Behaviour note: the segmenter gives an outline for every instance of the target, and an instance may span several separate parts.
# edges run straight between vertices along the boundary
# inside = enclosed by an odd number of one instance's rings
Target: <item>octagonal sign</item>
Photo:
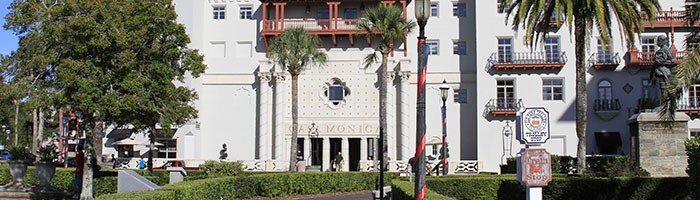
[[[519,167],[520,172],[519,174],[519,179],[525,186],[532,187],[537,187],[546,186],[552,179],[551,158],[551,154],[542,148],[531,148],[523,150],[520,158]]]
[[[550,125],[549,112],[545,108],[540,107],[536,108],[527,108],[521,113],[520,118],[520,140],[528,145],[539,144],[544,144],[550,137]]]

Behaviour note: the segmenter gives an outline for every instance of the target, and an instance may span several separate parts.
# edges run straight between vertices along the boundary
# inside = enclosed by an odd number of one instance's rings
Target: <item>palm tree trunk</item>
[[[586,139],[587,113],[587,94],[586,65],[585,61],[586,51],[586,22],[584,18],[579,16],[575,16],[575,45],[576,67],[576,92],[577,96],[576,105],[576,133],[578,138],[577,151],[577,165],[578,173],[581,174],[585,171],[586,153],[586,147],[587,143]]]
[[[290,155],[289,159],[290,159],[289,171],[296,171],[297,146],[298,128],[298,79],[299,73],[291,72],[292,80],[292,132],[290,148]]]
[[[389,51],[385,52],[382,52],[382,62],[380,68],[380,74],[379,78],[380,86],[380,104],[379,106],[380,110],[379,114],[380,128],[380,134],[382,142],[381,149],[383,153],[383,161],[386,162],[388,158],[388,153],[386,153],[388,145],[387,138],[387,107],[387,63]],[[381,163],[383,167],[385,163]]]

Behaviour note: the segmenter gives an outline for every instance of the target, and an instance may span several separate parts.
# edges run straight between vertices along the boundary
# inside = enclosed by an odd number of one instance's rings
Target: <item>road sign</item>
[[[545,108],[541,107],[535,108],[526,108],[520,115],[520,135],[519,139],[527,145],[540,144],[544,144],[550,137],[550,123],[549,112]]]
[[[523,184],[528,187],[537,187],[546,186],[552,179],[551,158],[551,154],[542,148],[531,148],[523,150],[521,155],[518,168],[520,173],[518,175],[518,180]]]

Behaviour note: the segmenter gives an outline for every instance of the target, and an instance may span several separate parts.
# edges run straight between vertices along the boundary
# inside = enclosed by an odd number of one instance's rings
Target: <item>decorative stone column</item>
[[[387,124],[387,157],[390,159],[385,162],[397,159],[397,142],[396,138],[397,134],[396,127],[396,101],[396,89],[393,85],[396,72],[390,71],[386,74],[386,78],[387,86],[386,84],[387,92],[386,116]]]
[[[347,137],[343,137],[342,139],[341,154],[343,158],[342,171],[349,171],[349,140]]]
[[[258,146],[259,160],[269,160],[272,158],[270,156],[271,148],[269,144],[271,140],[270,135],[268,131],[269,125],[268,118],[269,120],[269,105],[270,107],[269,98],[270,98],[268,90],[269,86],[269,82],[271,79],[271,72],[258,72],[259,82],[259,98],[260,98],[258,106],[259,107],[258,118],[258,127],[259,135],[258,142],[259,140]]]
[[[312,165],[312,163],[313,155],[311,154],[312,142],[310,137],[308,137],[304,139],[304,147],[303,151],[304,155],[304,160],[305,160],[307,165]]]
[[[367,138],[363,137],[361,137],[360,140],[360,161],[365,161],[367,160],[368,152],[367,153],[368,147],[367,142]]]
[[[326,137],[324,137],[323,140],[322,151],[323,155],[322,159],[321,170],[324,171],[330,169],[331,164],[330,161],[330,138]]]
[[[401,161],[408,161],[412,156],[409,150],[410,141],[410,132],[409,128],[410,123],[409,114],[409,80],[411,73],[410,71],[402,71],[397,73],[400,79],[399,87],[400,95],[400,107],[399,111],[400,115],[400,127],[398,132],[399,142],[399,146],[400,148],[397,153]]]
[[[286,86],[285,83],[286,77],[286,73],[282,72],[276,72],[275,75],[275,108],[274,141],[274,160],[284,160],[284,151],[285,143],[284,145],[285,138],[285,134],[284,121],[286,112],[285,111],[285,104],[286,100],[284,95]]]

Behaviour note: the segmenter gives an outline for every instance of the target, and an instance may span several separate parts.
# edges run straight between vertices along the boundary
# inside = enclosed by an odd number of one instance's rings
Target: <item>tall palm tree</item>
[[[682,97],[682,93],[693,85],[698,83],[700,80],[700,57],[700,29],[695,29],[686,39],[687,54],[674,69],[675,73],[673,79],[668,86],[670,91],[667,96],[662,98],[662,108],[660,112],[662,116],[665,116],[668,122],[672,122],[675,115],[674,114],[678,107],[677,100]],[[700,2],[689,2],[687,5],[686,15],[689,19],[689,25],[695,24],[696,21],[700,20]]]
[[[357,24],[358,33],[367,33],[379,39],[376,51],[367,55],[364,59],[364,63],[365,67],[369,67],[370,65],[378,60],[377,52],[381,53],[381,65],[379,70],[380,106],[379,118],[380,124],[380,137],[382,137],[382,145],[381,149],[383,152],[387,151],[387,135],[386,131],[387,125],[386,115],[387,111],[386,107],[387,101],[387,63],[389,55],[394,48],[397,41],[402,41],[405,37],[416,25],[413,21],[409,21],[404,18],[402,9],[395,6],[380,5],[377,7],[369,8],[363,13],[363,17]],[[389,156],[384,153],[384,161]]]
[[[642,19],[642,12],[647,13],[651,20],[655,21],[655,15],[660,7],[658,0],[530,0],[505,0],[504,6],[508,6],[507,18],[513,15],[512,25],[514,30],[522,29],[526,30],[526,39],[531,42],[533,37],[542,38],[548,33],[548,25],[554,15],[556,22],[565,21],[570,31],[574,28],[576,67],[576,133],[578,138],[577,153],[577,165],[578,173],[582,173],[585,169],[587,112],[586,45],[591,33],[592,27],[596,27],[604,43],[607,44],[612,36],[612,30],[613,18],[615,18],[624,38],[633,44],[634,42],[635,31],[642,32],[644,27]]]
[[[297,161],[296,159],[298,130],[298,78],[301,72],[305,70],[309,65],[314,64],[323,65],[326,61],[326,54],[318,50],[320,41],[318,37],[309,33],[300,27],[286,29],[280,36],[273,38],[269,47],[269,54],[271,59],[284,70],[288,71],[292,77],[292,134],[290,154],[290,160],[289,171],[296,171],[295,165]]]

